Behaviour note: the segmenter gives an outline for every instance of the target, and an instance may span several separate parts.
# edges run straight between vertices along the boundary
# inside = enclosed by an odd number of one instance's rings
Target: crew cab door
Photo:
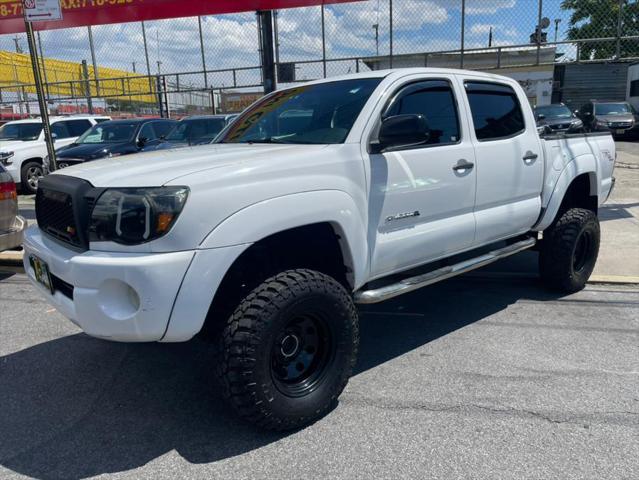
[[[423,114],[431,131],[428,141],[420,145],[406,147],[368,156],[371,172],[371,188],[369,204],[369,240],[371,247],[371,273],[374,278],[432,261],[467,248],[472,245],[475,227],[474,210],[476,173],[474,167],[474,148],[465,122],[466,110],[458,100],[459,93],[455,89],[454,77],[446,75],[432,79],[416,78],[398,85],[377,121],[393,116],[407,114]]]
[[[508,84],[479,78],[460,78],[466,93],[465,98],[471,115],[472,133],[475,148],[477,187],[475,206],[476,231],[475,244],[480,245],[526,232],[533,226],[540,214],[543,177],[543,155],[532,112],[522,91]]]

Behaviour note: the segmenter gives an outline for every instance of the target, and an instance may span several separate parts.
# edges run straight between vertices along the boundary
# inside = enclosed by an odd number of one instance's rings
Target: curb
[[[23,251],[6,251],[1,253],[0,254],[0,266],[13,266],[11,267],[20,266],[23,264]]]

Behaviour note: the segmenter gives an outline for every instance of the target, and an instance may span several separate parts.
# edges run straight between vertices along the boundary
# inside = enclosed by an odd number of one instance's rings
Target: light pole
[[[556,43],[558,40],[558,27],[562,20],[559,18],[555,18],[557,19],[554,19],[555,28],[554,37],[554,42]]]

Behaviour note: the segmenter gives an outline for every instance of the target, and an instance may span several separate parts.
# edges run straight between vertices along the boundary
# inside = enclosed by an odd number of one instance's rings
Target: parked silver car
[[[14,248],[22,244],[23,232],[27,224],[23,218],[17,215],[18,211],[18,206],[15,182],[11,176],[0,163],[0,251]]]

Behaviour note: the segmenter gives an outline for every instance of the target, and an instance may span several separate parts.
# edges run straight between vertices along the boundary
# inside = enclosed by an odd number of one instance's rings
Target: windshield
[[[75,144],[117,143],[126,142],[132,140],[138,123],[111,123],[106,122],[95,125],[76,140]]]
[[[599,103],[595,105],[595,113],[599,115],[605,115],[624,114],[631,113],[630,105],[626,103]]]
[[[565,106],[561,105],[550,105],[546,106],[535,107],[535,116],[543,115],[547,118],[571,118],[572,114],[569,108]]]
[[[0,140],[7,140],[30,141],[37,140],[42,130],[42,123],[21,123],[19,124],[6,124],[0,127]]]
[[[223,118],[211,118],[207,119],[202,119],[184,120],[178,123],[165,138],[168,141],[182,143],[202,143],[209,142],[215,138],[221,131],[224,127],[226,123]]]
[[[332,144],[343,143],[364,105],[382,78],[366,78],[308,85],[277,92],[261,99],[235,120],[231,126],[218,141],[222,143],[284,143],[307,144]]]

